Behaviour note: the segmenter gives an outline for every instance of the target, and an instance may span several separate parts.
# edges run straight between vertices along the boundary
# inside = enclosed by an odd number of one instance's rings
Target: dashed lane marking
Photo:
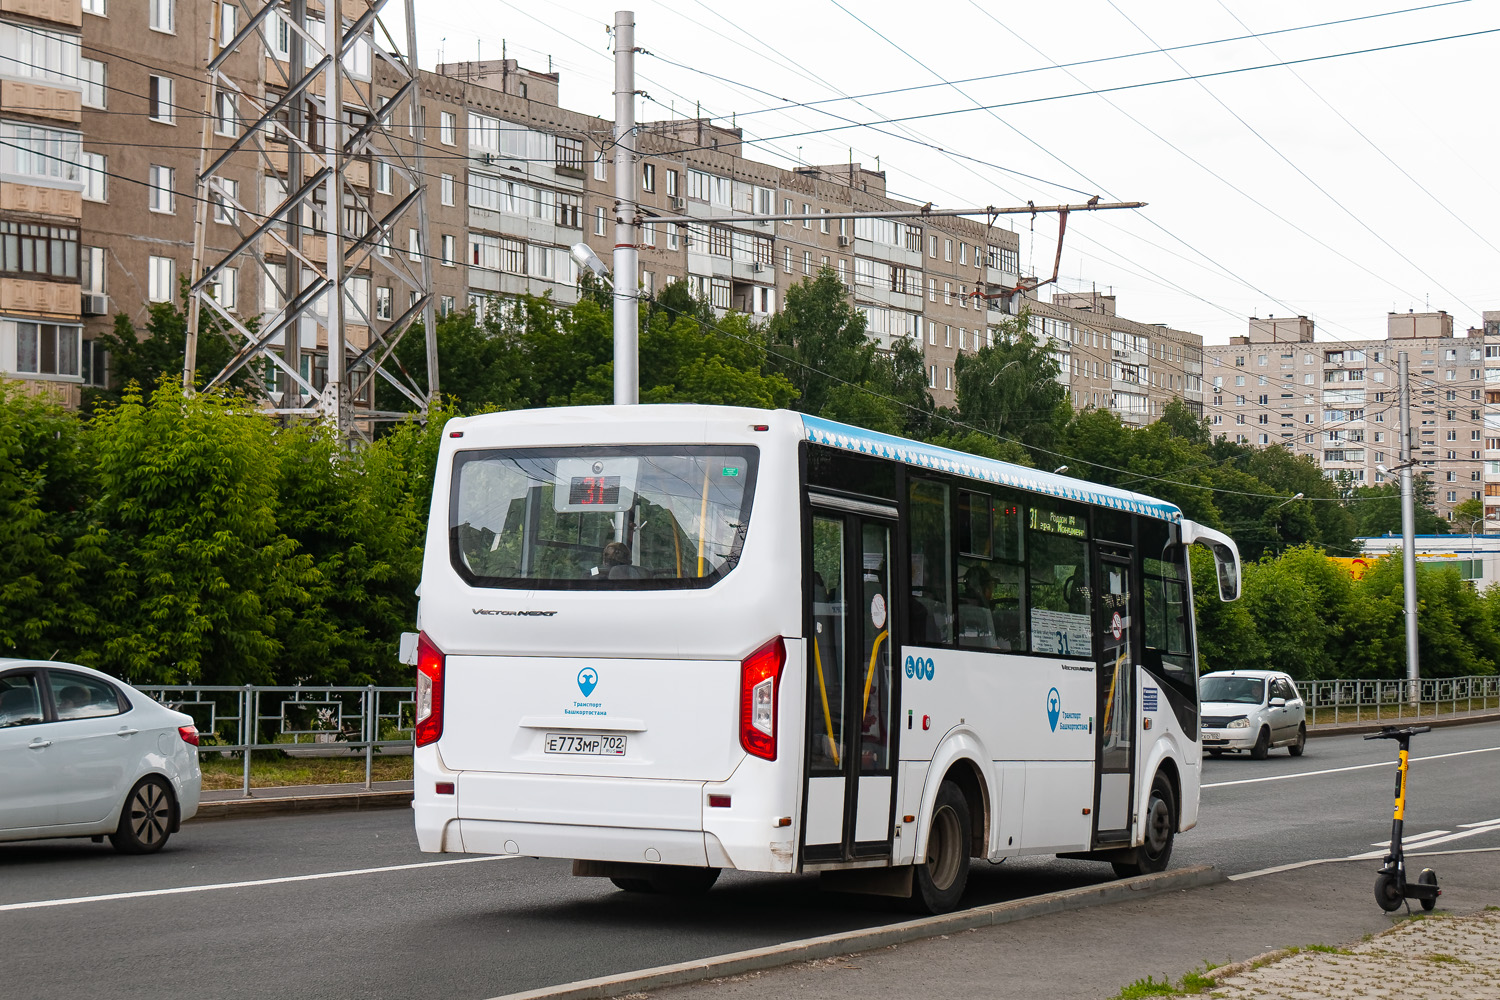
[[[1267,776],[1203,784],[1199,787],[1204,790],[1231,786],[1278,781],[1379,768],[1395,768],[1393,760],[1375,763]],[[1483,753],[1500,751],[1500,747],[1488,747],[1433,755],[1410,759],[1410,763],[1447,759]]]

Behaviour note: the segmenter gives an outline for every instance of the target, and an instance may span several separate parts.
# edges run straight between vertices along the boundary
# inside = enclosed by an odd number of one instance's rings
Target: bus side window
[[[957,606],[958,644],[962,647],[1006,651],[1025,651],[1024,592],[1024,573],[1021,561],[1021,507],[1013,501],[970,491],[960,491],[958,511],[958,578],[960,591]]]
[[[913,478],[910,482],[910,552],[911,596],[908,610],[910,619],[908,640],[915,644],[946,644],[952,641],[954,617],[953,596],[951,590],[952,568],[950,560],[952,533],[949,487],[943,484]]]

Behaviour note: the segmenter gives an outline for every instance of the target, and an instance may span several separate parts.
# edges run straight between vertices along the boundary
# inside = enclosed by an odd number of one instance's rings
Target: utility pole
[[[615,183],[615,244],[613,252],[613,319],[614,403],[618,405],[637,404],[639,395],[638,322],[638,255],[636,229],[635,127],[634,16],[632,11],[616,11],[614,26],[615,56],[615,122],[613,131]]]
[[[1409,682],[1409,702],[1416,707],[1420,699],[1419,687],[1420,673],[1417,625],[1417,599],[1414,520],[1414,464],[1412,456],[1412,436],[1408,374],[1409,363],[1407,352],[1400,352],[1398,358],[1400,434],[1399,464],[1402,523],[1405,635],[1407,654],[1407,675]]]

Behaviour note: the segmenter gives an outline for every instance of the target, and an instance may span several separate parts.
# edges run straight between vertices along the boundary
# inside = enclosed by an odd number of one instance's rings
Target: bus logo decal
[[[1047,717],[1052,731],[1056,731],[1060,715],[1060,694],[1057,688],[1054,687],[1049,690],[1047,697]]]
[[[905,674],[909,679],[932,680],[935,674],[935,666],[932,658],[913,657],[909,655],[905,659],[904,666]]]
[[[596,687],[598,682],[598,674],[593,668],[585,667],[577,674],[577,683],[584,697],[589,697]]]

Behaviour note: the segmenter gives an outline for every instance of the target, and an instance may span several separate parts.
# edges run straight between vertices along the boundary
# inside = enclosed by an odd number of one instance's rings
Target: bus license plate
[[[557,754],[622,756],[626,754],[626,737],[609,735],[583,733],[579,734],[556,734],[550,733],[545,735],[545,752]]]

